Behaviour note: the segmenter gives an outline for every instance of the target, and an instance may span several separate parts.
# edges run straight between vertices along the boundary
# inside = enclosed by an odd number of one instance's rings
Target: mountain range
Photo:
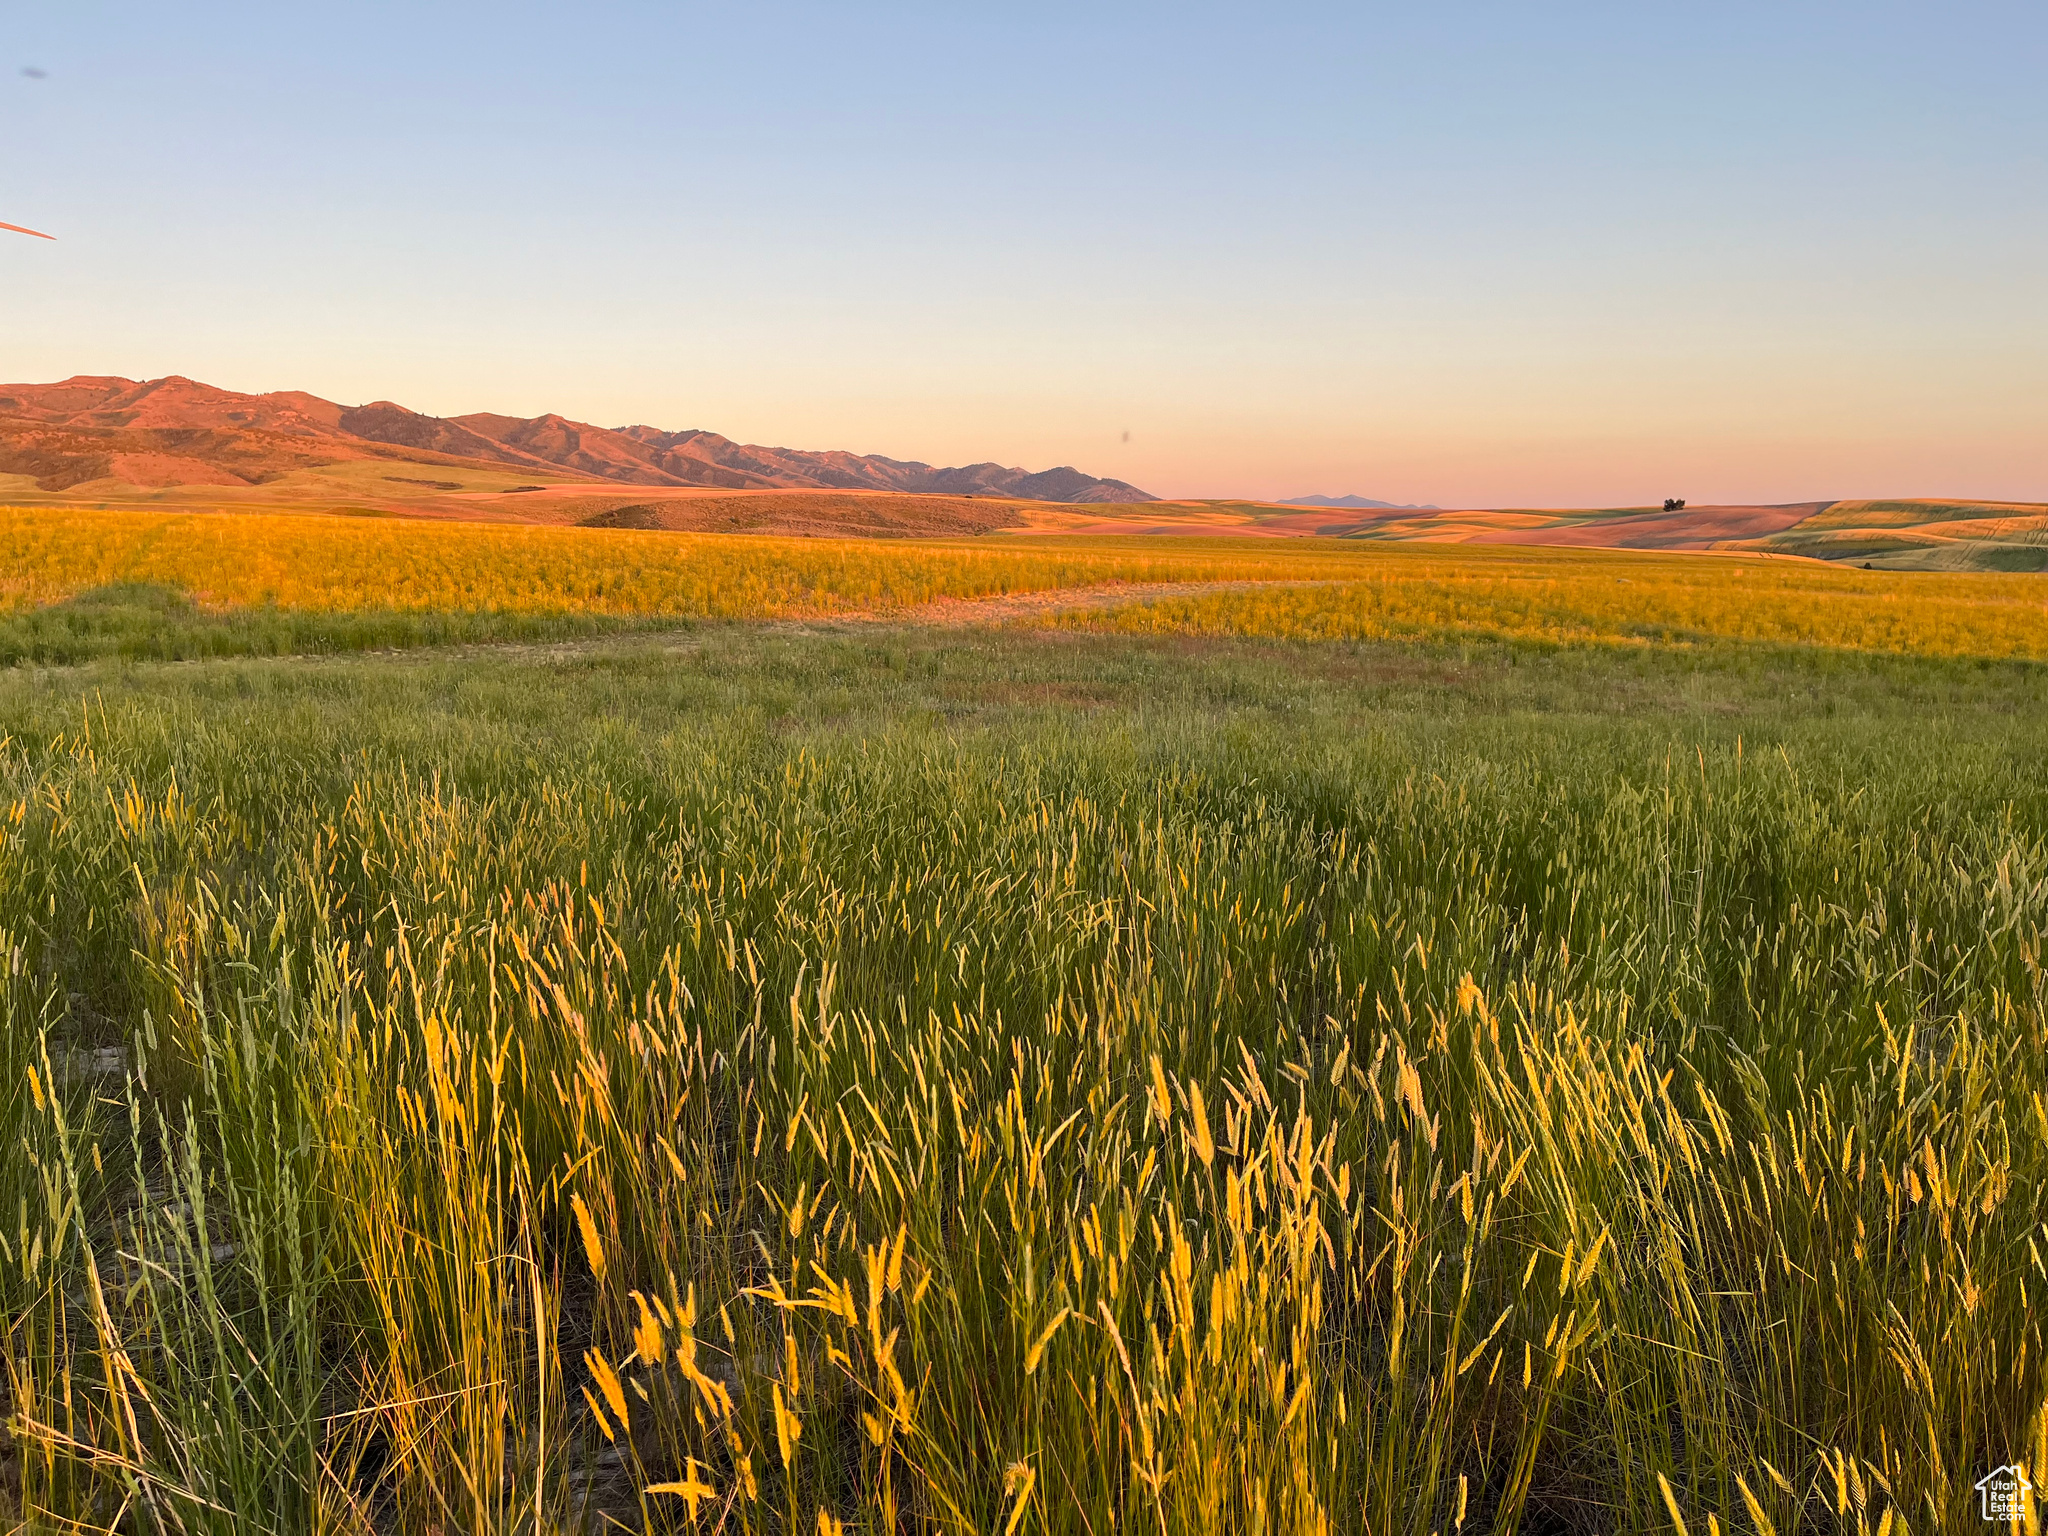
[[[871,491],[1070,503],[1137,503],[1156,499],[1120,480],[1094,478],[1068,466],[1033,472],[990,462],[951,468],[840,451],[814,452],[739,443],[705,430],[669,431],[643,424],[608,429],[553,414],[529,418],[483,413],[444,418],[421,414],[387,400],[349,407],[299,391],[244,395],[177,376],[146,381],[82,375],[53,384],[0,385],[0,475],[27,476],[44,493],[107,485],[139,488],[264,486],[294,474],[363,458],[541,474],[556,485],[563,479],[656,488]]]

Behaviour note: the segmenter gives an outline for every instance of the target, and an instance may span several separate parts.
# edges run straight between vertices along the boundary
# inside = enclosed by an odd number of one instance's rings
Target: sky
[[[57,234],[54,244],[0,233],[0,380],[181,374],[237,390],[303,389],[338,401],[712,429],[744,441],[954,463],[1069,464],[1171,496],[1282,498],[1321,492],[1448,506],[1585,506],[1926,495],[2048,500],[2048,5],[2011,3],[1258,3],[556,4],[359,1],[347,7],[0,0],[0,219]]]

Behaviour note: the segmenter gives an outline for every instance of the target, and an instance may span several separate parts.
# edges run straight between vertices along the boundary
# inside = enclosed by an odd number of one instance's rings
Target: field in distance
[[[1770,506],[1703,505],[1667,512],[1653,506],[1594,509],[1311,509],[1254,502],[1162,501],[1123,506],[1033,507],[1022,515],[1031,530],[1099,534],[1136,533],[1277,538],[1310,537],[1479,544],[1793,555],[1881,570],[2030,572],[2048,570],[2048,504],[1909,499],[1814,502]]]
[[[988,493],[947,495],[866,490],[627,487],[533,475],[494,467],[376,461],[325,465],[240,490],[198,485],[141,490],[99,485],[78,493],[44,493],[28,477],[0,475],[0,498],[22,506],[161,511],[307,512],[349,516],[813,537],[912,538],[1047,534],[1105,537],[1301,538],[1790,555],[1878,570],[2029,572],[2048,571],[2048,505],[1920,499],[1684,508],[1387,510],[1365,513],[1230,500],[1123,503],[1048,503]]]
[[[0,509],[0,658],[66,662],[101,654],[160,655],[373,648],[455,640],[521,639],[706,620],[817,619],[1023,623],[1304,640],[1467,639],[1610,645],[1748,643],[1978,658],[2048,658],[2048,589],[2030,576],[1899,574],[1767,557],[1309,538],[1284,540],[1037,537],[944,540],[780,539],[417,520],[126,512],[46,508]]]

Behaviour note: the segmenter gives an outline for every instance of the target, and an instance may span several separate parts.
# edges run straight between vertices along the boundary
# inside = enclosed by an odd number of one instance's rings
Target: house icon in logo
[[[1997,1468],[1973,1485],[1980,1494],[1982,1519],[1987,1522],[2019,1523],[2026,1518],[2027,1498],[2033,1488],[2020,1466],[2008,1464]]]

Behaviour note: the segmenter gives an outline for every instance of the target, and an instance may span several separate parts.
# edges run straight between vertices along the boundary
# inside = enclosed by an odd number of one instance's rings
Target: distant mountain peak
[[[1407,510],[1440,510],[1433,504],[1400,504],[1366,498],[1351,493],[1340,497],[1314,495],[1279,501],[1276,505],[1354,509]]]

